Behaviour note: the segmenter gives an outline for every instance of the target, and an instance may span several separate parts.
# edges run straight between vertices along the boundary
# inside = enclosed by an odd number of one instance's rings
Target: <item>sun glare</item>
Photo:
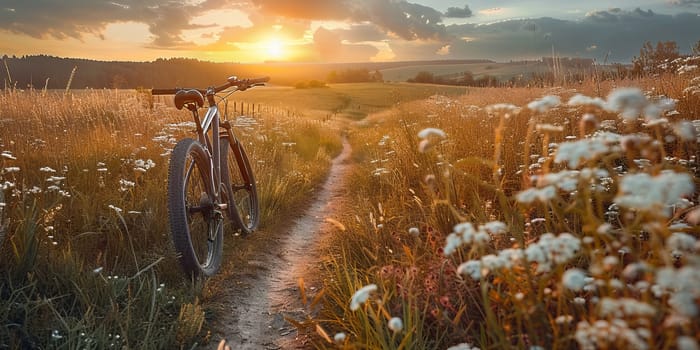
[[[280,40],[276,39],[271,39],[265,43],[265,47],[267,55],[271,58],[274,59],[279,59],[283,57],[285,53],[284,50],[284,45]]]

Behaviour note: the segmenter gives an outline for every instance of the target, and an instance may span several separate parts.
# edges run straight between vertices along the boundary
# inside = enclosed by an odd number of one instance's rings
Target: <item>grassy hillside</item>
[[[436,94],[448,96],[457,96],[465,93],[465,88],[461,87],[424,84],[390,83],[358,83],[356,84],[332,84],[325,88],[303,89],[297,89],[289,87],[267,87],[263,89],[255,89],[239,95],[238,101],[263,105],[269,107],[276,107],[297,112],[302,112],[306,115],[327,118],[333,116],[347,117],[356,120],[362,119],[369,114],[381,111],[391,107],[398,103],[423,99]]]

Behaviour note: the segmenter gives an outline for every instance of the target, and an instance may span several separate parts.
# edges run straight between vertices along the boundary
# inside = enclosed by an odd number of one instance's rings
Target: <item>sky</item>
[[[500,61],[535,59],[554,54],[564,57],[589,57],[601,62],[630,62],[645,42],[674,41],[685,54],[700,40],[700,0],[590,0],[584,1],[540,0],[197,0],[1,0],[0,5],[0,54],[21,56],[37,54],[116,61],[151,61],[158,58],[185,57],[211,61],[251,63],[269,61],[344,62],[466,59],[489,59]]]

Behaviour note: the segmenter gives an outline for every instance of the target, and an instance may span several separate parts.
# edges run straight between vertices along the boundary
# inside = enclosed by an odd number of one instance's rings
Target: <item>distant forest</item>
[[[0,75],[4,83],[0,87],[13,87],[24,89],[31,87],[35,89],[65,89],[75,68],[70,87],[76,89],[97,88],[203,87],[223,83],[228,76],[235,75],[243,78],[265,76],[271,76],[271,83],[281,85],[293,85],[301,81],[317,80],[324,81],[334,72],[358,71],[369,72],[406,65],[406,62],[316,64],[310,63],[268,63],[260,64],[216,63],[184,58],[158,59],[152,62],[110,62],[39,55],[18,57],[4,55]],[[492,62],[487,60],[460,60],[451,62],[456,64]],[[428,64],[432,62],[422,62]]]

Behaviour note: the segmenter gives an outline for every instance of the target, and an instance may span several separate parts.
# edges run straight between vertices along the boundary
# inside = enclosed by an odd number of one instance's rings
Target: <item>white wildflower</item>
[[[655,315],[657,311],[652,305],[630,298],[621,298],[617,299],[608,297],[603,297],[598,306],[598,312],[600,316],[605,317],[611,316],[616,318],[633,317],[651,317]]]
[[[51,182],[55,184],[60,184],[64,179],[65,181],[66,177],[56,176],[51,176],[45,180],[48,182]]]
[[[334,335],[334,341],[337,343],[343,343],[345,340],[347,336],[346,335],[344,332],[339,332]]]
[[[577,94],[572,96],[566,104],[570,106],[575,106],[588,105],[597,107],[601,108],[605,108],[606,104],[604,100],[599,97],[592,98],[581,94]]]
[[[574,192],[577,188],[579,179],[578,179],[581,172],[577,171],[572,171],[564,170],[559,172],[554,173],[554,172],[545,174],[544,176],[538,177],[538,187],[549,185],[554,185],[558,188],[564,191],[569,192]],[[588,168],[584,169],[588,171]]]
[[[666,112],[673,110],[677,101],[666,97],[662,97],[657,102],[648,104],[644,109],[644,116],[647,122],[650,123],[656,120],[660,120],[664,116]]]
[[[420,234],[420,230],[416,227],[413,227],[409,228],[408,232],[411,236],[418,237]]]
[[[351,311],[356,311],[360,306],[362,304],[367,301],[371,293],[376,291],[378,288],[376,284],[369,284],[356,291],[353,295],[351,300],[350,307]]]
[[[679,269],[669,268],[661,268],[657,270],[656,277],[656,283],[662,288],[671,292],[671,296],[667,303],[679,314],[690,317],[696,317],[700,312],[696,301],[700,296],[700,271],[692,266],[685,266]]]
[[[43,167],[39,169],[41,172],[45,172],[54,173],[56,172],[56,170],[51,168],[52,167],[45,166],[47,167]]]
[[[482,270],[482,274],[487,275],[488,272],[498,270],[505,266],[505,259],[493,254],[489,254],[482,257],[481,260]]]
[[[491,234],[502,234],[507,232],[507,227],[505,223],[498,221],[492,221],[481,225],[480,229],[483,228],[483,229]]]
[[[482,276],[482,268],[481,261],[477,260],[470,260],[460,265],[457,270],[458,274],[468,275],[475,280],[480,280]]]
[[[560,315],[555,319],[555,323],[560,324],[568,324],[572,322],[573,320],[573,316],[569,315]]]
[[[564,131],[564,127],[562,126],[550,124],[537,124],[536,126],[536,130],[542,132],[562,132]]]
[[[562,282],[565,287],[570,290],[575,291],[580,291],[584,286],[586,284],[585,281],[586,276],[583,270],[577,268],[573,268],[568,270],[563,274],[562,278]]]
[[[396,333],[397,332],[401,332],[403,329],[403,323],[401,318],[397,317],[392,317],[388,322],[388,328],[392,331]]]
[[[445,246],[443,251],[446,256],[448,256],[452,254],[463,244],[463,240],[461,236],[455,233],[452,233],[447,236],[446,241],[446,246]]]
[[[419,152],[424,153],[429,149],[432,145],[431,139],[439,138],[442,139],[446,138],[446,134],[443,130],[435,128],[425,128],[418,133],[418,137],[422,139],[419,145]]]
[[[0,153],[0,157],[11,160],[16,160],[17,158],[15,156],[14,157],[10,151],[2,151],[2,153]]]
[[[108,208],[112,209],[113,210],[117,213],[120,213],[124,210],[120,208],[110,204],[109,206],[108,204]]]
[[[489,113],[496,113],[500,112],[517,114],[521,111],[520,107],[510,104],[502,103],[498,103],[500,104],[495,104],[485,107],[485,110]]]
[[[432,136],[442,138],[442,139],[446,138],[446,134],[443,130],[436,128],[425,128],[418,133],[418,137],[422,139],[426,139]]]
[[[59,330],[53,330],[51,336],[52,339],[55,340],[59,340],[63,338],[64,337],[60,334]]]
[[[585,321],[578,322],[574,338],[582,350],[593,350],[601,348],[618,348],[621,343],[626,345],[622,348],[626,348],[644,350],[648,349],[648,343],[637,331],[630,328],[624,320],[617,319],[612,321],[603,320],[599,320],[592,324]]]
[[[568,166],[573,169],[577,168],[582,161],[593,159],[609,151],[609,148],[604,141],[597,139],[587,139],[569,142],[564,142],[560,144],[555,157],[555,162],[560,163],[567,162]]]
[[[693,236],[685,233],[679,232],[674,232],[667,238],[666,243],[667,248],[671,250],[677,250],[681,251],[692,252],[695,248],[697,243],[697,239]]]
[[[688,336],[679,336],[676,341],[677,346],[678,350],[700,350],[700,347],[694,337]]]
[[[4,173],[8,173],[19,172],[20,170],[20,168],[18,167],[8,167],[4,168]]]
[[[526,190],[519,192],[516,196],[516,200],[521,203],[528,204],[533,202],[538,201],[545,203],[551,200],[556,197],[556,188],[553,186],[547,186],[543,188],[530,188]]]
[[[125,192],[134,187],[135,187],[135,182],[123,179],[120,179],[119,183],[120,185],[119,191],[121,192]]]
[[[471,345],[472,344],[466,343],[460,343],[460,344],[452,346],[447,348],[447,350],[480,350],[479,348]]]
[[[628,120],[632,120],[636,119],[647,105],[647,98],[639,88],[618,88],[610,93],[607,98],[606,108],[610,111],[621,113],[622,117]]]
[[[539,99],[531,102],[526,106],[530,109],[536,112],[543,113],[549,110],[554,107],[558,106],[562,102],[558,96],[550,95],[542,97],[543,98]]]
[[[673,129],[676,135],[679,136],[682,141],[694,141],[698,138],[696,137],[697,132],[693,123],[686,121],[682,121],[674,125]]]
[[[670,211],[669,206],[679,203],[683,196],[692,194],[694,190],[694,183],[692,177],[686,173],[678,173],[671,171],[663,171],[661,174],[653,177],[646,173],[632,174],[625,175],[620,183],[620,190],[615,200],[618,205],[632,209],[649,211],[661,209],[666,216],[670,215]]]

